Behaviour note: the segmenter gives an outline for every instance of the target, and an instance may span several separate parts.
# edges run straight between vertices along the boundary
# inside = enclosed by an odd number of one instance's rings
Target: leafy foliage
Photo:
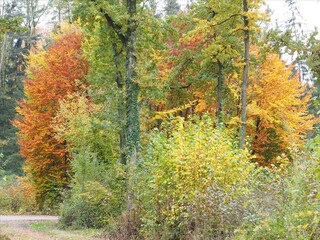
[[[71,0],[50,1],[56,4],[56,13],[62,33],[53,36],[48,48],[34,45],[36,26],[46,7],[29,12],[24,20],[28,27],[28,37],[14,37],[7,30],[3,35],[2,50],[0,58],[5,58],[5,64],[0,66],[0,81],[3,85],[1,99],[0,168],[0,206],[12,211],[35,211],[39,205],[46,212],[55,211],[61,202],[61,224],[73,228],[106,227],[110,239],[319,239],[319,137],[316,128],[319,98],[318,60],[319,44],[314,34],[307,39],[294,34],[292,26],[282,32],[277,30],[264,32],[263,23],[267,17],[261,10],[262,0],[222,0],[194,1],[188,8],[178,12],[177,0],[167,0],[167,16],[158,19],[156,1],[121,0],[113,1],[74,1],[75,17],[82,30],[70,26],[67,32],[59,21],[65,17],[71,18]],[[21,153],[27,160],[24,168],[26,176],[17,180],[6,173],[16,171],[19,158],[14,153],[14,128],[6,128],[13,114],[14,99],[19,95],[20,79],[24,71],[24,61],[19,54],[31,48],[24,84],[25,96],[17,109],[20,115],[13,123],[19,130]],[[284,51],[297,54],[297,66],[286,65],[279,56]],[[305,70],[303,63],[308,64],[313,75],[304,83],[303,71],[298,78],[297,70]],[[37,9],[39,1],[17,1],[18,5]],[[305,145],[306,139],[315,136]]]
[[[0,198],[0,204],[1,212],[6,214],[11,213],[15,213],[36,212],[37,208],[36,199],[36,192],[32,183],[27,181],[25,178],[15,178],[12,176],[7,176],[1,180],[0,185],[1,189]]]
[[[236,141],[230,137],[226,130],[213,128],[210,118],[204,116],[204,120],[185,121],[180,118],[176,118],[161,131],[155,130],[151,138],[141,170],[142,176],[140,194],[138,200],[143,209],[143,230],[147,238],[164,239],[179,239],[184,238],[189,234],[202,234],[206,237],[205,231],[211,228],[211,234],[218,234],[218,230],[222,220],[215,214],[208,210],[215,205],[216,197],[220,194],[226,197],[226,205],[231,204],[246,192],[246,182],[254,166],[249,161],[249,156],[248,152],[240,150],[236,147]]]
[[[4,170],[7,175],[15,174],[22,175],[23,173],[22,169],[23,159],[19,154],[19,148],[17,143],[16,128],[12,126],[11,122],[15,117],[16,113],[15,109],[17,105],[17,101],[23,97],[23,91],[22,80],[24,73],[24,61],[23,54],[27,54],[28,48],[27,44],[22,44],[23,40],[24,43],[28,42],[30,33],[25,37],[27,29],[24,24],[23,20],[24,20],[18,5],[13,0],[2,2],[2,8],[0,20],[0,39],[1,45],[0,56],[0,102],[1,100],[0,109],[0,141],[2,142],[0,150],[4,155],[0,162],[0,168]]]
[[[0,33],[3,34],[7,32],[8,31],[17,32],[22,30],[21,25],[22,21],[21,17],[14,18],[8,19],[0,17]]]
[[[117,132],[107,120],[103,120],[102,115],[103,106],[95,104],[82,93],[75,93],[77,94],[68,95],[66,99],[60,101],[60,109],[55,119],[55,128],[58,139],[65,139],[68,143],[68,148],[72,155],[71,167],[73,174],[72,188],[69,194],[71,196],[63,203],[61,223],[65,226],[71,226],[75,228],[90,227],[101,227],[107,220],[107,216],[118,214],[122,207],[123,196],[124,172],[119,162],[119,152],[117,146]]]
[[[257,213],[250,222],[245,222],[243,226],[238,230],[235,239],[272,239],[276,238],[285,239],[317,239],[320,233],[319,222],[320,221],[318,208],[319,204],[319,196],[318,192],[319,186],[319,158],[315,157],[320,153],[317,149],[314,153],[308,154],[292,153],[296,162],[291,166],[283,171],[270,172],[256,187],[251,203],[253,207],[252,211]],[[262,189],[264,189],[261,193],[257,193]],[[265,212],[260,210],[264,208]]]
[[[72,32],[61,34],[47,52],[43,50],[30,56],[29,65],[29,79],[25,80],[25,91],[26,98],[21,101],[17,110],[21,116],[15,120],[14,124],[19,130],[19,142],[21,149],[21,153],[26,159],[25,170],[34,183],[39,195],[38,202],[43,204],[45,200],[55,203],[59,201],[61,190],[67,186],[69,179],[68,173],[69,167],[68,153],[65,142],[54,137],[56,133],[52,125],[52,121],[56,114],[59,108],[59,100],[65,98],[68,93],[72,93],[78,91],[83,84],[83,79],[86,73],[87,65],[82,55],[81,47],[82,35],[78,30],[73,30]]]
[[[178,4],[177,0],[165,0],[165,6],[164,10],[166,15],[168,16],[177,14],[178,13],[180,9],[180,5]]]
[[[291,143],[302,146],[304,138],[309,130],[311,130],[316,122],[313,115],[308,114],[308,104],[310,101],[310,96],[305,93],[306,86],[304,86],[300,83],[297,75],[291,77],[291,68],[286,67],[284,61],[274,54],[269,54],[264,61],[258,68],[251,80],[251,84],[248,90],[249,94],[248,117],[252,122],[250,129],[250,133],[254,135],[252,145],[252,149],[256,155],[259,162],[263,164],[273,160],[290,148]]]

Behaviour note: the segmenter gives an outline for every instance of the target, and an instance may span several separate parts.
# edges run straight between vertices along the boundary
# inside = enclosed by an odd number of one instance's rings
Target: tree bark
[[[137,72],[136,71],[136,65],[137,61],[136,54],[136,33],[137,25],[135,17],[136,17],[136,0],[127,0],[127,10],[129,17],[128,26],[126,36],[127,41],[125,47],[126,45],[126,77],[125,81],[126,87],[126,131],[127,175],[127,209],[129,225],[133,224],[134,220],[134,190],[133,188],[134,184],[133,179],[134,171],[138,157],[140,142],[140,134],[139,111],[138,101],[139,87],[136,81]]]
[[[3,71],[5,58],[5,54],[7,41],[7,33],[5,33],[3,37],[3,40],[1,48],[0,65],[0,97],[4,91],[4,88],[5,84],[4,86],[3,75],[4,77]]]
[[[125,78],[126,86],[126,128],[128,161],[130,161],[132,166],[134,165],[139,151],[140,137],[139,110],[138,101],[139,88],[135,78],[137,77],[136,67],[136,61],[137,63],[136,54],[136,19],[135,21],[136,13],[136,0],[127,0],[127,9],[129,16],[129,20],[127,33],[126,56],[126,80]]]
[[[222,105],[222,100],[223,82],[223,66],[219,59],[218,61],[218,80],[217,99],[218,107],[217,114],[218,124],[222,123],[222,110],[223,112]]]
[[[137,22],[136,18],[137,12],[137,4],[136,0],[126,0],[126,8],[129,17],[126,27],[117,22],[106,12],[102,8],[100,10],[104,15],[109,25],[114,31],[125,48],[126,53],[125,72],[126,70],[125,79],[125,94],[123,91],[120,95],[118,109],[119,117],[125,119],[125,125],[120,132],[120,138],[121,160],[123,164],[127,166],[126,173],[126,200],[127,198],[126,206],[128,217],[128,224],[132,224],[134,220],[133,216],[134,210],[134,190],[133,188],[134,184],[133,179],[134,171],[138,158],[140,143],[140,133],[139,110],[138,102],[139,88],[138,84],[136,81],[137,74],[136,69],[137,60],[136,53],[136,42]],[[119,73],[122,74],[118,70],[117,82],[119,90],[123,89],[123,88]],[[127,29],[124,35],[123,32],[124,27]],[[120,106],[124,102],[125,107]],[[125,95],[125,101],[123,101],[124,95]],[[116,61],[115,57],[115,65],[117,65]],[[113,45],[114,51],[116,50]]]
[[[245,149],[245,139],[246,135],[247,119],[246,113],[247,95],[248,78],[249,64],[249,28],[249,22],[248,17],[245,15],[243,17],[244,25],[244,61],[245,63],[243,71],[243,80],[241,90],[241,116],[240,137],[240,143],[239,145],[241,149]],[[248,13],[248,4],[247,0],[243,0],[243,8],[244,14]]]
[[[126,160],[122,162],[127,164],[134,165],[136,161],[139,150],[140,140],[140,133],[139,112],[138,99],[139,89],[138,84],[135,80],[137,75],[136,68],[136,36],[137,26],[136,17],[137,11],[136,9],[137,5],[136,0],[126,0],[127,14],[128,12],[129,17],[126,28],[128,29],[124,35],[122,32],[124,26],[114,21],[114,20],[109,14],[102,9],[99,10],[104,14],[109,26],[114,30],[119,39],[125,47],[126,53],[126,57],[125,70],[126,68],[125,85],[125,140]]]
[[[125,122],[126,117],[125,110],[124,92],[124,81],[123,76],[121,72],[121,51],[117,51],[117,45],[118,44],[114,43],[112,45],[114,58],[114,62],[116,70],[116,81],[119,92],[117,107],[118,109],[118,116],[120,124],[119,141],[120,150],[121,158],[121,163],[125,166],[127,162],[126,151]]]

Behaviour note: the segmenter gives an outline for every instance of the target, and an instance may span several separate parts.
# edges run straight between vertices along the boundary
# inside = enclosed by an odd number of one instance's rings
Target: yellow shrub
[[[225,130],[219,129],[214,129],[210,119],[185,121],[181,118],[177,118],[167,126],[165,131],[155,131],[151,139],[145,161],[145,167],[149,173],[145,180],[150,187],[141,197],[147,201],[146,205],[150,207],[147,211],[146,222],[147,227],[161,228],[165,226],[181,228],[185,224],[191,224],[190,221],[199,222],[204,216],[206,211],[210,211],[210,205],[216,188],[225,196],[232,191],[231,197],[226,197],[225,201],[230,202],[235,198],[245,193],[245,189],[246,181],[250,173],[255,168],[250,162],[248,151],[237,148],[237,143]],[[159,229],[159,233],[164,230]],[[145,184],[143,189],[146,189]]]

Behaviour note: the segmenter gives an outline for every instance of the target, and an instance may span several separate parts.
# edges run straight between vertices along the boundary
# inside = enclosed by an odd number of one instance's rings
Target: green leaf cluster
[[[255,213],[236,230],[234,239],[288,239],[292,240],[297,239],[317,239],[320,235],[320,221],[319,208],[320,200],[319,191],[320,187],[319,182],[319,158],[315,156],[320,154],[318,149],[312,153],[300,153],[295,151],[295,160],[298,160],[294,164],[283,171],[278,171],[269,170],[263,174],[258,175],[253,182],[253,188],[249,211]]]
[[[73,179],[70,192],[66,193],[69,197],[63,205],[61,223],[65,226],[71,226],[76,228],[89,227],[101,227],[105,222],[108,215],[119,214],[122,208],[124,185],[124,171],[119,161],[119,152],[117,144],[118,138],[117,132],[110,123],[101,113],[105,111],[101,106],[94,104],[84,96],[77,94],[69,97],[69,99],[60,102],[60,111],[56,118],[56,129],[59,137],[66,140],[72,153],[71,166]]]
[[[0,34],[4,34],[8,32],[8,31],[17,33],[21,32],[26,31],[26,28],[21,27],[22,22],[22,18],[21,17],[9,18],[4,18],[0,17]]]

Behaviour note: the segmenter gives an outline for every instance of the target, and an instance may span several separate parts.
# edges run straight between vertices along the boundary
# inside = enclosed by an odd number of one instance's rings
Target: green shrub
[[[244,225],[236,231],[236,235],[235,239],[288,239],[292,240],[307,239],[320,239],[320,201],[319,188],[320,190],[319,177],[319,146],[316,139],[309,144],[306,152],[293,151],[294,160],[293,164],[283,171],[274,173],[271,169],[267,178],[260,180],[254,179],[261,182],[253,188],[251,204],[248,211],[254,212],[255,218],[250,221],[245,221]]]
[[[141,220],[141,233],[147,239],[293,239],[319,239],[320,230],[319,201],[319,164],[320,159],[319,155],[320,145],[319,136],[310,142],[304,151],[292,147],[290,155],[294,161],[290,163],[287,159],[279,157],[277,166],[272,166],[268,168],[259,167],[252,164],[248,152],[240,150],[237,145],[237,141],[224,129],[214,129],[209,118],[205,118],[201,120],[193,119],[186,121],[177,118],[163,126],[163,130],[154,130],[142,162],[138,164],[137,173],[137,203],[139,216]]]
[[[98,160],[96,154],[92,153],[88,150],[84,150],[74,154],[74,158],[71,163],[72,168],[74,172],[72,187],[71,191],[68,193],[69,197],[65,197],[66,201],[62,204],[61,213],[61,218],[60,222],[64,228],[71,226],[75,228],[98,228],[106,224],[107,217],[120,214],[124,204],[123,193],[124,189],[123,185],[124,183],[123,170],[121,165],[116,163],[112,164],[102,164],[100,160]]]
[[[60,223],[65,227],[71,227],[76,229],[85,228],[100,228],[105,224],[108,212],[108,207],[110,196],[110,194],[106,188],[97,182],[87,182],[81,191],[77,190],[76,189],[71,198],[64,203],[61,210],[61,214]]]
[[[117,131],[102,114],[102,105],[97,105],[88,99],[86,94],[82,95],[70,95],[71,102],[64,101],[60,103],[60,111],[56,119],[58,124],[56,130],[60,138],[67,141],[69,150],[72,154],[71,164],[72,176],[71,190],[67,194],[61,210],[61,219],[60,223],[65,227],[71,226],[75,228],[100,227],[105,224],[107,216],[112,216],[120,213],[124,204],[123,198],[124,194],[124,172],[122,167],[119,162],[118,136]]]

